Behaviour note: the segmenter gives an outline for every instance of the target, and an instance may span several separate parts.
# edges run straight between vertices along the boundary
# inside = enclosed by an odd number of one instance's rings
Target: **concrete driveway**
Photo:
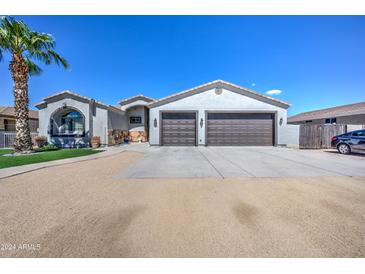
[[[343,176],[270,178],[208,179],[114,179],[115,174],[146,160],[141,152],[128,151],[102,158],[46,168],[0,180],[0,257],[365,257],[365,177],[348,177]],[[147,159],[152,152],[157,149],[146,154]],[[203,171],[197,171],[201,176]]]
[[[138,179],[157,178],[229,178],[252,177],[282,177],[305,176],[365,176],[365,158],[360,155],[341,155],[333,151],[302,150],[276,147],[151,147],[145,149],[145,155],[136,163],[125,170],[116,174],[114,178],[134,178]]]

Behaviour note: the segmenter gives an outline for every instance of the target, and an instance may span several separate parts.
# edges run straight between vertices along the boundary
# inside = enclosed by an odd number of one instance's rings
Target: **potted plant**
[[[39,148],[42,148],[45,144],[46,146],[47,141],[47,137],[45,136],[36,136],[35,139],[36,146]]]
[[[93,136],[91,139],[91,145],[93,149],[94,147],[94,149],[99,147],[100,145],[100,136]]]

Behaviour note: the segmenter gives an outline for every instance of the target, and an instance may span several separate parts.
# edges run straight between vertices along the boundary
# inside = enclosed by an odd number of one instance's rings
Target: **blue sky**
[[[43,66],[44,72],[41,76],[31,77],[29,87],[31,106],[46,96],[61,90],[68,89],[110,104],[115,104],[120,99],[142,93],[151,97],[158,98],[217,79],[222,79],[264,93],[269,90],[278,89],[283,92],[275,98],[290,102],[292,106],[289,110],[290,115],[307,110],[355,102],[365,101],[365,16],[24,16],[16,18],[22,18],[32,29],[53,34],[57,42],[57,49],[70,63],[71,69],[66,71],[56,66]],[[8,68],[9,56],[0,64],[0,105],[13,105],[12,83]]]

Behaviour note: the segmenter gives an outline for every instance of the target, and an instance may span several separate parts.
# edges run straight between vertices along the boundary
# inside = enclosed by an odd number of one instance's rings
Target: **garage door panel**
[[[252,135],[259,134],[271,134],[272,132],[273,131],[268,128],[253,127],[251,128],[228,128],[230,127],[223,128],[225,127],[217,128],[212,128],[208,127],[208,134],[212,133],[227,134],[248,134]]]
[[[215,121],[216,124],[220,124],[224,125],[229,124],[238,124],[236,125],[245,124],[260,124],[264,122],[271,122],[269,121],[273,119],[256,119],[252,120],[248,119],[241,119],[243,120],[234,119],[230,120],[232,119],[208,119],[211,121]]]
[[[164,140],[163,145],[170,146],[178,145],[181,146],[195,146],[195,138],[173,138],[165,137]]]
[[[248,114],[242,113],[208,113],[207,130],[207,145],[218,145],[247,146],[253,146],[258,145],[269,146],[273,146],[273,114],[267,113],[252,113]]]
[[[195,113],[162,113],[162,126],[161,139],[162,145],[173,146],[192,146],[196,145],[196,122]]]
[[[195,140],[195,134],[185,134],[173,133],[169,133],[167,134],[163,134],[163,136],[162,136],[165,141],[169,138],[170,139],[174,138],[185,139],[191,139]]]
[[[166,125],[186,125],[190,126],[191,125],[195,125],[195,120],[189,119],[191,120],[187,120],[183,119],[183,120],[164,119],[163,122]]]

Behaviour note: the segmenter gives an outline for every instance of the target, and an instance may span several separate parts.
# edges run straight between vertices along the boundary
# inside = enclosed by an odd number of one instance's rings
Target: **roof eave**
[[[35,104],[34,103],[34,107],[37,107],[39,110],[39,106],[40,108],[43,104],[44,105],[48,104],[44,101],[40,101],[42,102],[39,102]]]
[[[118,104],[121,106],[123,106],[131,103],[135,101],[142,100],[148,103],[156,101],[155,100],[155,99],[142,95],[138,95],[131,97],[118,101]]]
[[[365,115],[365,112],[359,112],[357,113],[346,113],[335,115],[329,115],[313,116],[306,117],[300,118],[302,117],[295,118],[293,119],[294,115],[293,117],[288,117],[288,123],[299,123],[311,120],[316,120],[332,118],[336,118],[352,116],[361,115]]]
[[[123,113],[124,115],[125,111],[114,106],[110,105],[109,106],[109,110],[122,113]]]
[[[43,102],[39,103],[35,105],[37,108],[37,105],[47,104],[47,100],[49,100],[56,97],[66,95],[74,96],[75,97],[84,100],[88,102],[93,102],[97,105],[102,106],[100,107],[106,108],[113,107],[113,106],[106,104],[103,103],[92,98],[84,96],[81,95],[68,90],[65,90],[49,96],[43,98]]]

